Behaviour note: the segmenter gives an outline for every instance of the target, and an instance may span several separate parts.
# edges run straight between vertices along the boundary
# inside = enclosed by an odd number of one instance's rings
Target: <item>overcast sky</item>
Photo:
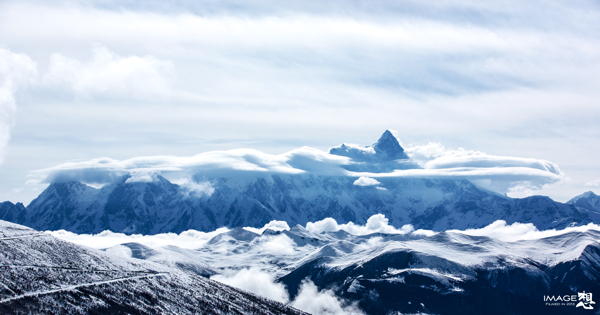
[[[0,200],[29,203],[48,184],[34,178],[39,171],[69,162],[83,162],[105,157],[120,161],[158,155],[189,157],[208,151],[252,148],[275,156],[306,145],[324,151],[342,142],[371,145],[387,129],[393,129],[405,148],[441,148],[454,153],[461,148],[490,155],[548,161],[560,168],[561,178],[543,186],[512,185],[509,195],[519,197],[542,193],[562,202],[589,189],[600,194],[600,5],[598,1],[495,1],[488,5],[476,0],[427,1],[227,1],[95,1],[1,1],[0,9]]]

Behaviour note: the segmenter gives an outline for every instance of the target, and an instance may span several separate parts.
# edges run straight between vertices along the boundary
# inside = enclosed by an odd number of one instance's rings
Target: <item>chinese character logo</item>
[[[578,307],[582,307],[589,310],[593,309],[593,308],[592,304],[596,304],[592,299],[592,293],[586,293],[585,290],[582,294],[578,292],[578,297],[579,303],[575,306]]]

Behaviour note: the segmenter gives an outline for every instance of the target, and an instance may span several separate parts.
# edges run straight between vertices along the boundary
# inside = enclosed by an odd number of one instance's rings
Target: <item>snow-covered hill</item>
[[[113,255],[60,240],[46,233],[37,231],[0,220],[0,313],[5,314],[270,314],[304,314],[296,309],[202,277],[160,264]]]
[[[357,303],[358,308],[369,314],[407,313],[458,314],[580,314],[583,310],[573,305],[547,305],[543,296],[575,295],[579,292],[600,292],[600,226],[592,225],[562,230],[538,231],[530,224],[507,225],[499,221],[483,229],[462,231],[455,230],[442,232],[414,231],[401,234],[374,233],[363,235],[349,233],[343,230],[327,232],[310,231],[299,225],[287,230],[278,231],[266,229],[259,234],[247,229],[236,228],[218,235],[204,243],[198,243],[199,248],[183,248],[171,245],[151,247],[129,242],[109,249],[131,255],[142,245],[147,255],[135,257],[175,266],[179,260],[183,269],[190,270],[195,261],[199,270],[209,265],[215,279],[248,288],[248,283],[260,282],[262,292],[269,292],[265,287],[270,287],[274,296],[288,296],[291,302],[306,294],[306,286],[314,284],[322,292],[334,292],[341,304]],[[261,274],[266,274],[277,280],[267,284]],[[103,236],[98,234],[95,241],[102,243]]]

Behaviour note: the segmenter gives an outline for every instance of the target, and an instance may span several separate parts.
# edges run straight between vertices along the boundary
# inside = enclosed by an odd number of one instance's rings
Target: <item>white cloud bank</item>
[[[106,184],[119,175],[132,174],[135,181],[151,180],[153,174],[159,173],[179,175],[180,182],[189,184],[190,191],[197,191],[208,195],[212,194],[211,186],[188,180],[196,175],[208,175],[216,177],[240,177],[271,173],[290,174],[308,173],[318,175],[350,176],[359,178],[353,184],[360,186],[377,186],[382,183],[377,179],[395,177],[471,180],[476,184],[485,188],[502,193],[517,189],[539,189],[545,185],[559,182],[564,179],[564,175],[556,164],[548,161],[536,159],[488,155],[484,153],[464,150],[445,150],[441,144],[430,144],[423,146],[416,146],[406,150],[411,157],[422,168],[402,169],[380,172],[356,172],[347,170],[346,166],[356,164],[365,164],[342,156],[334,155],[312,148],[304,147],[277,155],[269,154],[251,149],[242,149],[206,152],[191,157],[159,156],[140,157],[123,160],[100,158],[82,162],[69,162],[45,169],[30,172],[31,184],[48,183],[54,181],[68,181],[72,180],[90,184]]]
[[[78,234],[63,230],[46,232],[58,238],[78,244],[94,248],[103,249],[126,243],[138,243],[154,248],[172,245],[182,248],[191,249],[197,249],[203,247],[209,240],[218,235],[230,231],[223,227],[211,232],[203,232],[192,230],[185,231],[179,234],[173,233],[167,233],[152,235],[129,235],[107,231],[96,234]],[[521,223],[517,222],[509,225],[503,220],[498,220],[480,229],[454,230],[448,230],[448,232],[477,236],[485,236],[508,242],[539,239],[574,232],[584,232],[590,230],[600,231],[600,225],[591,223],[583,226],[570,227],[560,230],[553,229],[540,231],[531,223]],[[390,225],[388,219],[382,214],[375,214],[368,219],[365,225],[361,225],[351,222],[344,224],[339,224],[334,218],[326,218],[319,221],[306,223],[306,229],[312,233],[333,232],[343,230],[354,235],[368,235],[376,233],[393,234],[408,234],[418,237],[427,237],[439,233],[428,230],[414,230],[413,225],[405,225],[398,229]],[[293,250],[294,242],[285,235],[275,235],[264,238],[259,245],[265,252],[276,253],[287,253],[289,249]],[[279,231],[290,229],[286,222],[273,220],[261,228],[253,228],[245,227],[246,230],[259,234],[268,229]]]
[[[345,170],[339,167],[350,162],[348,158],[331,155],[316,149],[304,147],[279,155],[273,155],[250,149],[240,149],[225,151],[215,151],[203,153],[190,157],[162,156],[139,157],[120,161],[108,158],[100,158],[82,162],[69,162],[45,169],[31,172],[33,183],[71,180],[95,183],[106,183],[112,180],[116,176],[127,174],[134,174],[141,178],[147,178],[144,174],[160,172],[182,172],[188,177],[200,172],[228,177],[234,174],[242,176],[246,173],[270,173],[297,174],[308,172],[330,175],[344,175]]]
[[[56,237],[70,242],[98,249],[103,249],[112,247],[126,243],[138,243],[149,247],[154,248],[172,245],[188,249],[196,249],[201,247],[212,238],[230,230],[226,228],[220,228],[211,232],[203,232],[192,230],[185,231],[179,234],[173,233],[167,233],[152,235],[144,235],[138,234],[128,235],[121,233],[115,233],[107,230],[97,234],[78,234],[64,230],[52,231],[47,232]]]

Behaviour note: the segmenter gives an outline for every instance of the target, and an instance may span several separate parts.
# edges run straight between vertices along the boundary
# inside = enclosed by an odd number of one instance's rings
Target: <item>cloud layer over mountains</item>
[[[271,174],[302,174],[307,173],[317,175],[358,177],[354,185],[366,186],[379,185],[377,178],[392,177],[419,178],[436,178],[470,180],[486,188],[505,193],[516,187],[526,187],[530,189],[539,189],[544,185],[559,182],[564,176],[557,165],[549,161],[526,158],[487,155],[486,153],[463,150],[445,150],[442,145],[433,143],[423,146],[415,146],[407,148],[408,159],[393,159],[381,160],[373,148],[377,146],[377,142],[374,146],[364,147],[343,144],[330,150],[331,154],[307,146],[277,155],[269,154],[251,149],[242,149],[206,152],[191,157],[159,156],[140,157],[123,160],[100,158],[87,161],[65,163],[49,168],[31,172],[30,184],[75,181],[93,185],[105,185],[121,175],[130,174],[129,182],[149,182],[155,180],[155,174],[161,174],[175,182],[186,182],[192,185],[197,185],[199,179],[219,177],[230,178],[239,178],[261,176]],[[344,156],[337,155],[339,148],[345,148]],[[360,149],[360,155],[347,152]],[[398,144],[397,150],[404,151]]]
[[[196,263],[213,259],[219,261],[213,266],[219,271],[210,278],[281,302],[315,314],[362,314],[359,309],[327,288],[318,288],[309,278],[303,281],[296,296],[292,299],[285,285],[275,279],[290,271],[280,266],[298,260],[307,259],[304,263],[322,255],[331,255],[342,259],[333,262],[331,266],[347,266],[358,259],[370,259],[381,254],[376,248],[404,249],[411,248],[415,251],[443,257],[446,261],[443,266],[448,266],[447,260],[459,261],[466,266],[481,265],[485,262],[492,262],[496,256],[512,259],[532,259],[529,255],[533,249],[537,260],[550,258],[550,266],[554,258],[558,262],[580,256],[586,245],[595,241],[574,242],[577,247],[564,251],[570,245],[546,248],[540,251],[538,247],[558,241],[547,238],[558,236],[566,236],[560,240],[574,241],[574,235],[591,231],[600,231],[600,226],[593,224],[556,230],[539,231],[533,224],[514,223],[508,226],[502,219],[480,229],[438,231],[414,230],[409,225],[398,229],[388,224],[387,218],[380,213],[370,217],[365,225],[352,223],[340,224],[331,218],[305,224],[308,232],[301,227],[294,228],[295,234],[275,233],[271,231],[291,230],[284,221],[271,221],[261,229],[243,228],[255,234],[223,228],[208,233],[190,230],[178,234],[170,233],[151,235],[128,235],[106,231],[95,235],[77,234],[65,231],[45,232],[67,241],[99,249],[105,249],[110,254],[134,257],[132,250],[142,249],[159,262],[169,265],[185,261],[181,266],[192,260]],[[346,233],[320,234],[324,232],[333,232],[344,231],[352,235],[349,239],[363,235],[362,240],[349,247],[350,242],[337,240],[334,235],[345,238]],[[310,237],[329,239],[330,243],[311,244]],[[415,267],[414,271],[425,270],[440,271],[433,261],[431,268]],[[511,249],[505,249],[509,241],[512,250],[519,248],[517,253],[506,254]],[[492,239],[470,239],[464,236],[484,236]],[[405,235],[400,237],[382,235],[377,233]],[[486,249],[480,248],[483,244],[495,244]],[[428,242],[437,235],[443,236],[435,241]],[[447,237],[455,241],[439,242]],[[502,268],[506,267],[506,261],[502,261]],[[328,252],[336,247],[335,254]],[[267,229],[273,230],[260,236]],[[452,275],[451,270],[443,274]],[[397,242],[403,238],[407,242]],[[314,233],[310,236],[303,232]]]
[[[166,233],[153,235],[127,234],[105,231],[98,234],[78,234],[63,230],[47,232],[56,237],[78,244],[100,249],[112,247],[126,243],[138,243],[153,248],[162,247],[171,245],[187,249],[197,249],[203,247],[209,240],[218,235],[230,231],[228,228],[220,228],[211,232],[204,232],[192,230],[185,231],[179,234],[173,233]],[[584,232],[590,230],[600,231],[600,226],[592,223],[583,226],[571,227],[560,230],[539,230],[531,223],[521,223],[517,222],[509,225],[503,220],[499,220],[487,226],[478,229],[456,230],[447,230],[451,232],[475,236],[484,236],[508,242],[538,239],[575,232]],[[381,214],[377,214],[370,217],[365,225],[361,225],[351,222],[344,224],[338,223],[335,219],[329,218],[314,222],[308,222],[304,228],[313,233],[334,232],[342,230],[354,235],[368,235],[378,233],[411,235],[415,237],[426,237],[439,233],[431,230],[415,230],[410,224],[397,229],[389,224],[387,218]],[[274,231],[291,230],[285,221],[271,221],[260,229],[248,227],[243,229],[261,235],[267,228]],[[285,243],[278,239],[275,243]],[[271,244],[262,244],[267,248]]]

